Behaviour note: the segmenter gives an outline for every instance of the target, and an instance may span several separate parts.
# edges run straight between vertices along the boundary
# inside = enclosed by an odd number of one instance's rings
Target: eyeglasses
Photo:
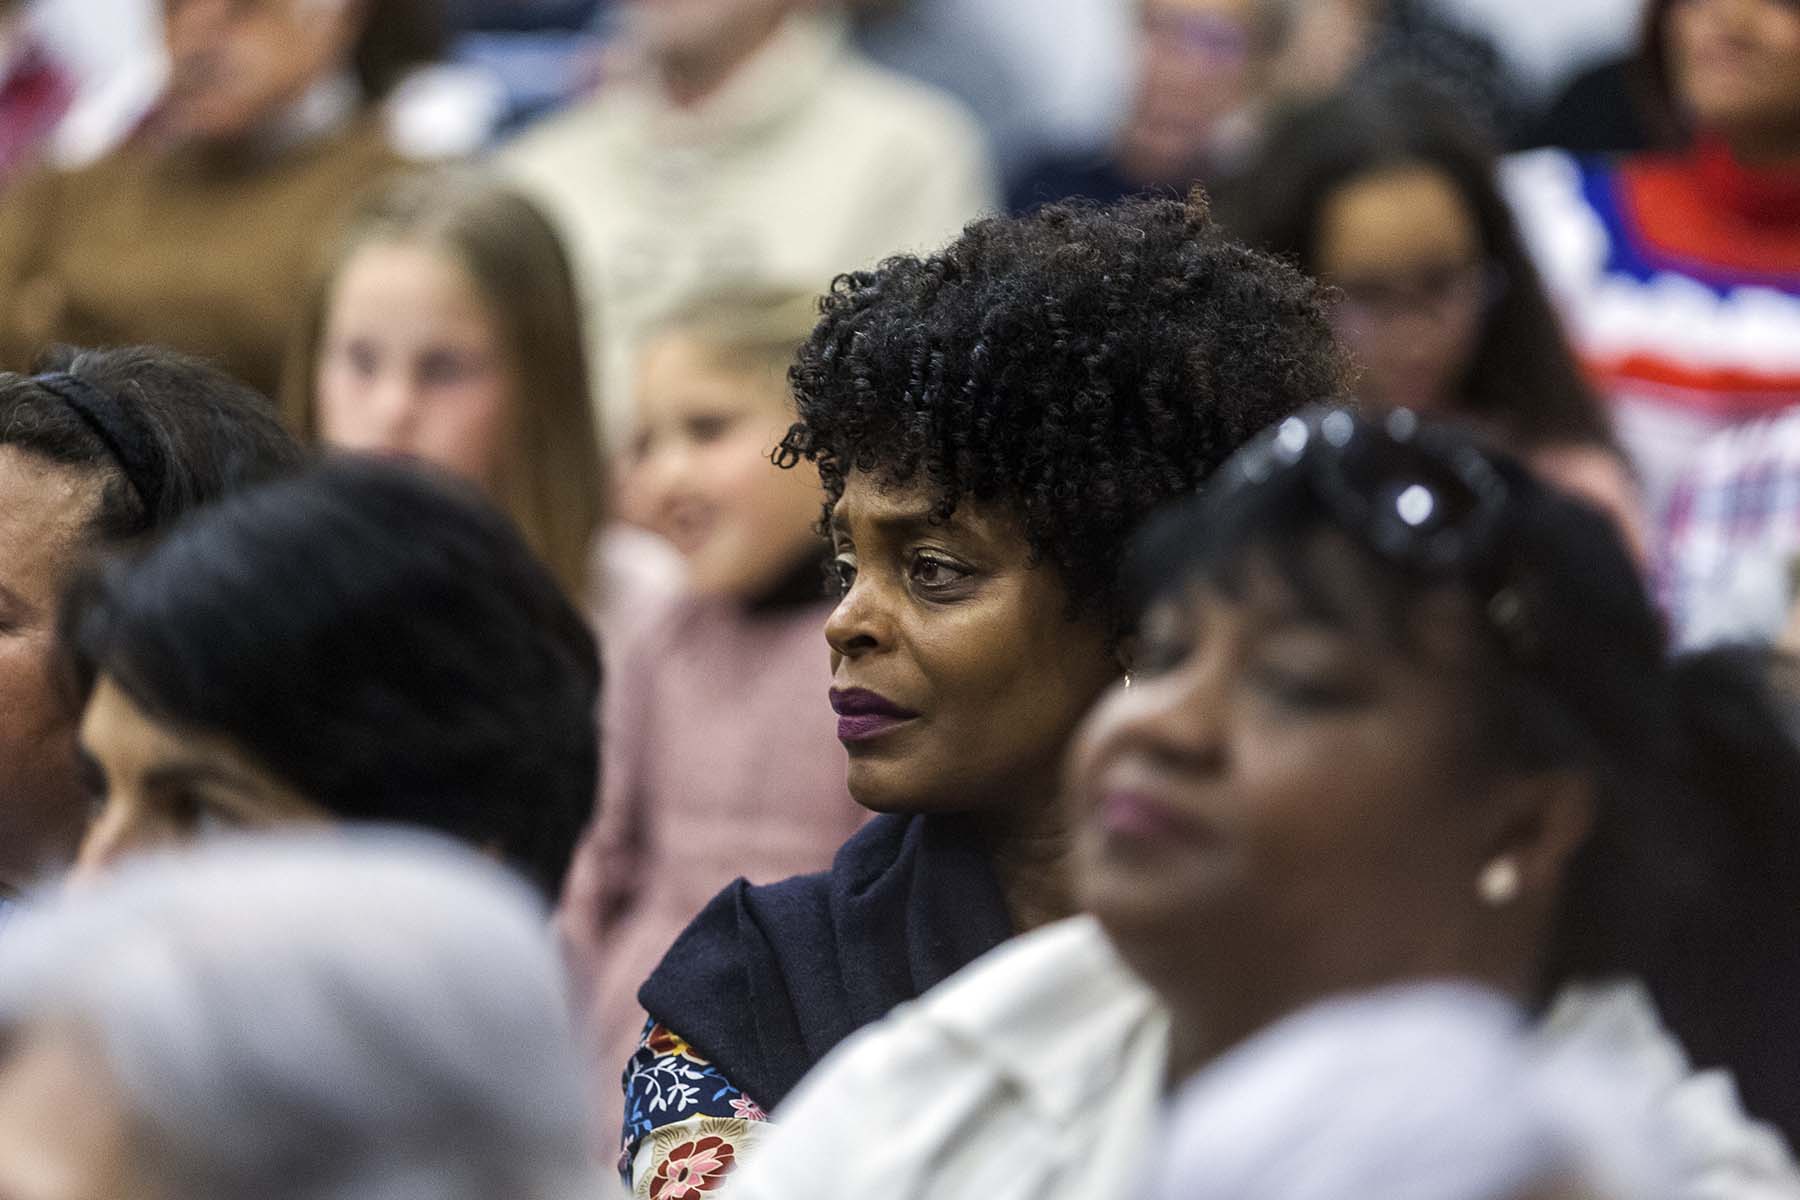
[[[1253,49],[1252,31],[1243,23],[1218,14],[1169,11],[1150,6],[1142,17],[1145,31],[1166,40],[1186,53],[1221,62],[1242,62],[1250,57]]]
[[[1369,279],[1346,279],[1336,283],[1340,298],[1334,313],[1339,320],[1361,326],[1386,326],[1406,317],[1428,317],[1441,321],[1455,315],[1464,319],[1489,309],[1506,291],[1505,274],[1498,266],[1483,262],[1431,267],[1404,277]]]

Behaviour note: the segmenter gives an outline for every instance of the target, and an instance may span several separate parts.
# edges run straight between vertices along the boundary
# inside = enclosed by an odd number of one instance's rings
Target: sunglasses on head
[[[1530,640],[1518,590],[1494,579],[1496,550],[1511,491],[1504,475],[1482,451],[1463,438],[1423,423],[1416,414],[1401,408],[1373,420],[1336,407],[1309,409],[1290,417],[1252,441],[1231,460],[1219,481],[1224,491],[1267,484],[1284,477],[1298,477],[1334,524],[1389,562],[1428,576],[1462,576],[1484,592],[1486,615],[1515,651],[1525,651]]]

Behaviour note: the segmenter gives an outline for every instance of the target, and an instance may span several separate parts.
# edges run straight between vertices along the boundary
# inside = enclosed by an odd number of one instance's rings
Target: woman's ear
[[[1516,897],[1550,897],[1559,890],[1571,860],[1592,833],[1597,803],[1595,778],[1588,772],[1572,769],[1557,769],[1519,775],[1497,786],[1494,796],[1501,814],[1492,837],[1484,871],[1476,885],[1485,900],[1498,906]]]

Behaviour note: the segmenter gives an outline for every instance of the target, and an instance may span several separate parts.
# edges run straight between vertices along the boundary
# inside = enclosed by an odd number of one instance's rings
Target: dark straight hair
[[[1792,1001],[1800,988],[1800,750],[1772,683],[1774,666],[1767,652],[1741,646],[1673,659],[1635,562],[1608,518],[1538,481],[1511,457],[1483,449],[1473,436],[1443,430],[1469,453],[1481,453],[1504,480],[1507,494],[1494,550],[1480,569],[1450,576],[1400,565],[1351,534],[1361,567],[1355,580],[1323,570],[1307,551],[1321,534],[1344,530],[1297,470],[1239,479],[1229,463],[1210,492],[1161,515],[1135,540],[1126,571],[1133,612],[1196,580],[1236,593],[1252,560],[1273,565],[1309,612],[1328,620],[1357,606],[1347,588],[1370,587],[1398,652],[1406,652],[1406,616],[1425,593],[1454,581],[1467,584],[1471,617],[1496,635],[1474,641],[1470,691],[1476,752],[1500,768],[1587,770],[1597,783],[1593,832],[1571,862],[1539,981],[1543,1001],[1568,982],[1641,977],[1698,1066],[1729,1066],[1751,1111],[1800,1138],[1800,1022]],[[1510,636],[1493,621],[1486,585],[1502,578],[1519,623]]]
[[[467,485],[392,463],[342,457],[291,479],[253,489],[196,514],[141,556],[117,559],[78,578],[65,599],[59,627],[71,685],[83,699],[103,674],[155,718],[229,739],[305,796],[341,819],[423,825],[500,854],[554,899],[597,791],[599,666],[594,636],[547,568],[533,557],[513,524]]]
[[[1323,209],[1335,191],[1362,177],[1394,168],[1426,167],[1448,178],[1475,219],[1485,256],[1494,271],[1495,294],[1460,382],[1467,406],[1462,415],[1493,424],[1518,448],[1528,449],[1551,441],[1614,445],[1607,414],[1585,380],[1498,185],[1493,152],[1440,91],[1418,80],[1371,79],[1323,100],[1291,110],[1278,121],[1247,178],[1227,195],[1226,222],[1251,244],[1291,260],[1309,274],[1318,274],[1318,236]]]

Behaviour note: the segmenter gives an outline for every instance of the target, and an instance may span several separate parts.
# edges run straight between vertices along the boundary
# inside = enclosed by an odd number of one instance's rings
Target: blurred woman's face
[[[1800,4],[1790,0],[1672,0],[1668,21],[1668,53],[1677,94],[1702,128],[1716,130],[1735,141],[1770,142],[1790,155],[1800,153]]]
[[[890,486],[853,471],[831,517],[834,565],[843,593],[825,628],[832,653],[834,707],[848,758],[848,789],[859,802],[878,811],[993,810],[998,804],[1046,810],[1054,798],[1060,757],[1080,716],[1118,672],[1105,632],[1095,623],[1070,620],[1068,593],[1054,569],[1031,563],[1027,543],[1010,514],[964,501],[947,521],[933,520],[935,494],[921,486]]]
[[[1318,574],[1344,583],[1329,607],[1350,613],[1342,622],[1316,616],[1266,564],[1255,564],[1239,598],[1200,585],[1162,598],[1142,621],[1133,687],[1112,689],[1086,720],[1071,754],[1068,785],[1077,823],[1075,879],[1085,908],[1095,912],[1133,966],[1168,996],[1202,979],[1241,988],[1247,1008],[1273,1015],[1328,993],[1402,980],[1471,973],[1493,911],[1481,905],[1475,883],[1501,840],[1496,774],[1477,765],[1467,654],[1472,605],[1451,591],[1416,601],[1404,650],[1358,556],[1340,536],[1317,542]]]
[[[341,269],[330,294],[317,365],[316,427],[323,442],[347,450],[414,457],[452,472],[493,492],[498,491],[505,448],[511,440],[515,393],[513,369],[496,320],[468,272],[452,256],[432,247],[405,242],[372,242],[355,251]]]
[[[365,0],[163,0],[165,46],[170,60],[170,78],[165,97],[165,117],[180,134],[202,141],[231,142],[256,132],[298,101],[315,83],[347,67],[362,25]]]
[[[1339,186],[1321,204],[1315,240],[1317,274],[1343,293],[1332,314],[1335,330],[1361,371],[1356,388],[1363,401],[1381,408],[1407,407],[1424,412],[1458,407],[1458,389],[1479,342],[1490,285],[1480,226],[1452,180],[1431,166],[1408,166],[1358,176]]]
[[[115,1096],[100,1055],[79,1036],[57,1025],[30,1028],[0,1063],[0,1196],[8,1200],[157,1200],[161,1193],[145,1183],[133,1145],[129,1123]]]
[[[823,547],[816,532],[821,503],[817,471],[807,465],[784,471],[769,459],[792,420],[785,380],[778,371],[732,370],[692,339],[673,334],[658,340],[645,353],[638,383],[637,432],[622,489],[626,516],[665,537],[685,559],[689,585],[700,592],[751,600],[773,588],[802,564],[817,563]]]
[[[100,498],[97,484],[14,447],[0,446],[0,888],[19,889],[44,869],[64,865],[80,830],[80,789],[70,765],[75,727],[68,706],[59,696],[52,665],[58,595],[68,571],[87,545],[89,524]]]
[[[288,785],[227,738],[206,731],[174,727],[149,715],[109,677],[102,675],[91,695],[80,728],[80,751],[95,811],[78,856],[77,870],[86,873],[101,872],[123,858],[146,850],[187,844],[216,831],[248,829],[328,821],[327,812]]]

